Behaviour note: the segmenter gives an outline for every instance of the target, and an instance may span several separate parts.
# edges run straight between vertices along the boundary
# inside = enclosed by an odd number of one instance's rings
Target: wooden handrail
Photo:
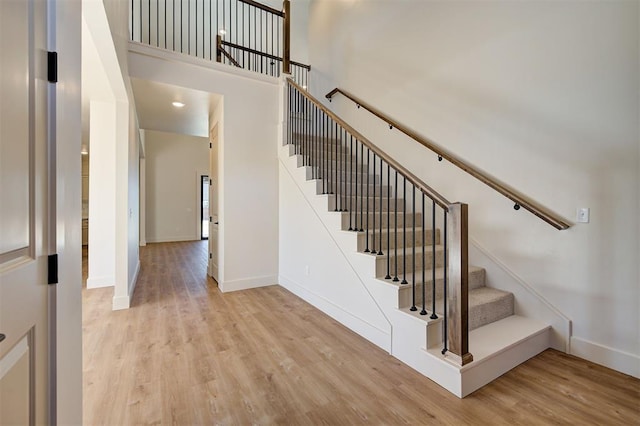
[[[257,8],[276,15],[280,17],[284,17],[284,12],[273,8],[255,1],[253,0],[239,0],[240,2],[253,6]]]
[[[229,46],[227,47],[238,49],[249,53],[258,55],[263,56],[267,58],[275,60],[282,61],[283,59],[277,56],[250,48],[240,45],[222,40],[220,44],[223,46]],[[290,61],[290,64],[296,66],[306,69],[310,71],[312,66],[294,61]]]
[[[450,202],[436,191],[425,183],[395,160],[370,141],[363,135],[327,108],[289,77],[287,77],[287,81],[308,99],[337,123],[341,127],[346,130],[366,147],[385,161],[389,165],[397,170],[400,174],[408,179],[417,188],[447,212],[449,208]]]
[[[384,113],[351,94],[339,88],[335,88],[326,95],[327,99],[331,100],[333,96],[339,93],[343,95],[358,105],[364,108],[377,117],[432,151],[493,189],[511,200],[515,203],[514,208],[517,210],[522,207],[549,224],[559,230],[568,229],[571,225],[558,215],[552,212],[504,183],[476,168],[447,150],[441,147],[431,140],[423,137],[419,135],[414,131],[404,126]]]

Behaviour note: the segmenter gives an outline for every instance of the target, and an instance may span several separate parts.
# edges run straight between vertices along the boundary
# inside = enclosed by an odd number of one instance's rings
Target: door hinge
[[[208,144],[210,145],[210,149],[212,149],[212,143]]]
[[[58,283],[58,254],[53,254],[48,256],[48,279],[47,281],[49,285]]]
[[[57,52],[52,52],[50,50],[47,54],[47,78],[49,82],[54,83],[58,83],[58,67]]]
[[[209,222],[212,222],[212,216],[209,216]]]
[[[212,259],[212,253],[209,253],[209,259]]]
[[[212,180],[210,177],[209,181],[209,185],[212,185]]]

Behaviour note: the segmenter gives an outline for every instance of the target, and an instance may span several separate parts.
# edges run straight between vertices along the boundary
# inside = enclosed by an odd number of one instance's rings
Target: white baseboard
[[[280,275],[278,281],[280,285],[323,312],[353,331],[379,347],[389,352],[391,351],[391,338],[390,334],[376,327],[365,320],[356,316],[322,296],[316,294],[292,280],[284,276]]]
[[[218,286],[221,292],[230,292],[274,285],[278,285],[277,276],[273,275],[274,276],[268,275],[270,276],[255,277],[244,279],[235,280],[220,282]]]
[[[113,287],[115,284],[115,276],[111,275],[106,276],[88,277],[87,280],[87,289],[101,288],[108,287]]]
[[[130,303],[131,299],[129,295],[125,296],[114,296],[112,300],[112,310],[117,311],[115,310],[120,310],[129,309],[130,307]]]
[[[128,288],[129,298],[132,300],[135,288],[137,284],[137,280],[139,275],[141,265],[139,259],[138,260],[136,264],[136,268],[133,276],[131,282],[129,282]]]
[[[138,245],[142,247],[147,245],[147,244],[146,240],[142,240],[138,243],[140,244]]]
[[[626,352],[577,337],[571,336],[571,348],[570,353],[576,356],[587,360],[635,377],[640,379],[640,356]]]
[[[194,236],[166,236],[168,237],[151,238],[147,238],[145,242],[145,246],[146,244],[147,243],[158,243],[173,242],[196,241],[200,241],[200,238],[194,238]]]
[[[140,261],[138,260],[133,278],[128,284],[128,294],[125,296],[114,296],[112,302],[112,310],[120,310],[129,309],[130,307],[137,281],[140,270]]]

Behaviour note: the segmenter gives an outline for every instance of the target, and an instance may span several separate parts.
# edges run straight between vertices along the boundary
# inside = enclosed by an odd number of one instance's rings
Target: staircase
[[[397,180],[393,163],[382,165],[382,152],[371,158],[368,148],[353,148],[353,131],[327,129],[324,121],[317,122],[318,111],[293,104],[288,126],[287,144],[281,150],[280,159],[302,193],[343,253],[391,324],[389,345],[352,327],[356,331],[458,396],[463,397],[550,346],[551,327],[544,322],[515,315],[515,298],[512,293],[487,286],[485,268],[469,265],[466,283],[468,290],[468,342],[471,356],[464,362],[449,353],[446,324],[453,323],[447,306],[452,300],[447,294],[447,267],[455,254],[445,245],[446,225],[436,213],[436,201],[420,199],[420,194],[403,179]]]

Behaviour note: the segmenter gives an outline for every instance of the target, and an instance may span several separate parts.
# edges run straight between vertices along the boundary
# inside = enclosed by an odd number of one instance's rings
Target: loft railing
[[[311,178],[317,180],[318,190],[323,194],[329,194],[334,212],[348,212],[349,230],[365,235],[365,252],[375,256],[380,269],[376,272],[381,278],[404,285],[411,285],[412,295],[411,310],[435,320],[442,318],[444,328],[442,353],[462,366],[474,360],[469,352],[468,309],[468,209],[466,204],[450,202],[324,106],[291,79],[287,79],[288,100],[287,141],[302,158],[303,165],[310,168]],[[444,234],[439,245],[438,227],[442,228]]]
[[[325,96],[330,102],[335,94],[339,94],[343,95],[355,103],[358,108],[363,107],[371,113],[388,124],[390,128],[394,128],[398,130],[438,155],[438,160],[442,162],[443,158],[514,202],[514,209],[518,210],[522,207],[549,224],[559,230],[568,229],[571,225],[558,215],[495,178],[476,168],[447,150],[439,146],[434,142],[418,134],[362,100],[351,94],[339,88],[335,88]]]
[[[283,58],[229,42],[223,40],[221,36],[217,36],[217,50],[218,54],[217,61],[223,63],[276,77],[281,75],[283,68]],[[294,61],[290,61],[290,73],[293,79],[305,89],[308,87],[308,77],[311,66]]]
[[[281,11],[252,0],[130,0],[130,28],[131,40],[209,60],[221,62],[277,77],[282,73],[293,74],[296,81],[307,86],[310,67],[290,60],[290,0],[284,0]]]

